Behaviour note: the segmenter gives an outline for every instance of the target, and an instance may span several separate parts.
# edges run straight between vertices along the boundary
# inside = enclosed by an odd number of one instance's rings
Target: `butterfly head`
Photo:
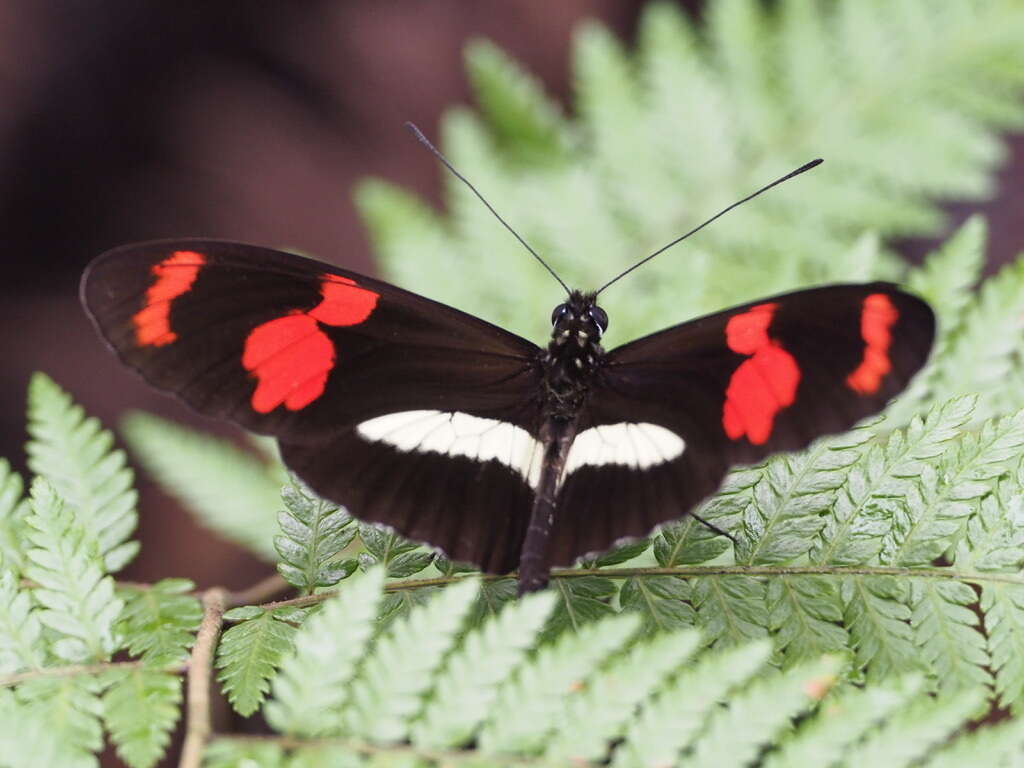
[[[568,345],[587,349],[597,344],[608,326],[608,317],[606,312],[596,304],[594,293],[586,294],[579,291],[572,291],[566,301],[556,306],[552,313],[552,342],[560,347]]]

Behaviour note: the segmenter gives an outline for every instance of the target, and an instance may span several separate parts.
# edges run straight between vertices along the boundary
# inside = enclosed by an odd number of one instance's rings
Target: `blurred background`
[[[406,187],[440,207],[443,179],[434,161],[402,128],[411,119],[434,137],[446,106],[472,103],[462,52],[469,40],[485,36],[520,62],[571,114],[571,36],[582,18],[598,19],[628,47],[633,44],[642,3],[635,0],[565,0],[555,4],[513,0],[438,0],[429,4],[361,2],[223,2],[204,4],[107,0],[75,5],[48,0],[4,0],[0,5],[0,215],[4,260],[0,307],[0,453],[23,469],[25,386],[32,370],[45,370],[108,426],[127,408],[143,408],[213,430],[223,430],[152,391],[117,363],[92,332],[75,296],[81,270],[92,257],[113,246],[137,240],[189,236],[218,237],[296,249],[355,270],[376,273],[369,241],[351,201],[353,183],[370,174]],[[142,553],[123,575],[145,581],[172,574],[240,588],[270,570],[247,553],[200,530],[166,498],[142,480]],[[893,245],[913,261],[971,212],[984,211],[990,220],[989,269],[1014,257],[1024,241],[1024,140],[1010,136],[989,192],[973,202],[943,201],[949,219],[930,237],[896,239]],[[679,3],[688,18],[701,22],[703,2]],[[529,265],[525,258],[507,267],[506,282]],[[436,296],[441,286],[412,286]],[[493,238],[505,237],[495,224]]]
[[[571,37],[581,18],[598,19],[629,48],[634,44],[642,3],[637,0],[564,0],[552,4],[526,0],[435,0],[431,3],[309,0],[299,3],[224,0],[214,3],[120,0],[67,3],[50,0],[0,0],[0,234],[4,255],[0,301],[0,453],[24,471],[24,397],[30,372],[43,369],[110,427],[126,409],[141,408],[227,435],[224,427],[203,420],[151,390],[119,365],[96,337],[77,301],[77,282],[86,262],[104,250],[130,241],[189,236],[225,238],[294,249],[371,275],[377,272],[367,234],[352,202],[353,185],[368,174],[388,180],[440,207],[445,181],[432,158],[402,128],[407,119],[437,137],[440,116],[449,105],[473,103],[462,55],[469,40],[487,37],[536,76],[548,93],[572,115]],[[142,554],[120,576],[148,582],[167,575],[188,576],[203,586],[245,587],[273,568],[203,530],[143,477],[140,481]],[[990,163],[992,183],[967,202],[950,193],[941,203],[948,217],[926,234],[891,238],[888,245],[914,262],[973,211],[989,216],[988,271],[1014,258],[1024,242],[1024,139],[1005,130],[1003,149]],[[490,264],[512,285],[529,261]],[[691,20],[701,21],[706,5],[697,1],[677,4]],[[437,297],[445,286],[406,285]],[[538,206],[557,207],[558,200],[536,200]],[[791,167],[785,157],[776,164],[780,173]],[[694,217],[714,209],[694,207]],[[733,198],[750,191],[734,187]],[[493,238],[505,237],[495,223]]]

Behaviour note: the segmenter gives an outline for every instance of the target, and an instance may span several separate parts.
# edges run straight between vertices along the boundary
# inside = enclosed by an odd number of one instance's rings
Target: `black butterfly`
[[[771,297],[675,326],[606,352],[599,343],[610,321],[593,294],[571,291],[552,313],[552,336],[545,348],[468,314],[374,279],[291,254],[227,241],[183,240],[124,246],[96,258],[82,278],[82,300],[95,325],[120,358],[157,388],[172,392],[199,411],[278,438],[284,462],[322,496],[342,504],[356,517],[385,525],[494,574],[519,569],[520,592],[544,586],[549,570],[685,515],[716,489],[731,465],[759,461],[772,452],[801,448],[823,434],[841,431],[882,408],[925,363],[934,337],[934,316],[927,304],[887,283],[827,286]]]

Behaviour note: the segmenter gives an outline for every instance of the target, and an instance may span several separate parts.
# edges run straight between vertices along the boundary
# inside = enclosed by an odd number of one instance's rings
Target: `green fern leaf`
[[[845,607],[844,622],[849,632],[859,669],[867,667],[870,678],[876,680],[922,668],[910,625],[909,588],[904,582],[890,576],[852,576],[844,579],[841,590]]]
[[[551,615],[542,636],[543,641],[547,641],[567,630],[578,631],[584,624],[605,617],[614,612],[608,601],[616,592],[616,585],[611,580],[597,576],[585,576],[576,578],[556,580],[552,586],[559,598],[554,611]]]
[[[27,704],[18,701],[13,692],[0,689],[0,753],[4,768],[38,768],[42,766],[60,766],[64,768],[98,768],[99,763],[90,750],[83,750],[80,745],[66,742],[63,738],[66,734],[62,731],[57,731],[47,719],[48,711],[36,702]]]
[[[96,766],[97,762],[93,754],[99,752],[103,744],[101,719],[103,706],[100,694],[103,685],[99,679],[89,676],[78,676],[63,678],[38,678],[22,684],[17,690],[17,696],[25,706],[29,721],[42,721],[50,732],[43,742],[49,741],[67,756],[68,762],[59,762],[54,765]],[[20,750],[24,750],[26,742],[20,742]]]
[[[919,478],[908,490],[906,505],[896,507],[891,531],[884,539],[880,558],[883,563],[903,566],[928,565],[947,549],[954,539],[963,531],[965,521],[976,509],[977,501],[990,492],[995,481],[1024,450],[1024,412],[1019,412],[1014,416],[986,423],[977,435],[967,433],[954,443],[937,467],[923,467]]]
[[[506,607],[494,618],[468,634],[459,647],[448,658],[433,687],[433,692],[412,730],[412,742],[420,747],[437,748],[462,746],[470,739],[495,699],[499,685],[521,662],[554,606],[556,596],[550,592],[541,592],[527,597]]]
[[[157,764],[169,744],[171,733],[179,717],[182,694],[182,680],[178,676],[134,667],[126,670],[113,670],[106,678],[109,687],[103,697],[104,720],[119,757],[132,768],[149,768]]]
[[[27,590],[19,590],[17,580],[13,573],[0,563],[0,675],[12,674],[27,669],[36,669],[43,665],[45,653],[41,643],[42,627],[39,620],[38,609],[33,603]]]
[[[480,105],[499,145],[510,156],[524,165],[548,166],[565,160],[571,143],[568,127],[555,102],[546,97],[539,82],[497,47],[486,41],[477,41],[469,44],[465,50],[466,70]]]
[[[1018,718],[999,724],[979,729],[965,735],[934,753],[924,765],[928,768],[959,768],[970,765],[1001,766],[1013,766],[1019,764],[1021,755],[1024,751],[1024,719]]]
[[[349,683],[372,636],[384,578],[383,569],[371,569],[360,579],[350,583],[317,614],[309,619],[295,636],[294,650],[283,660],[273,687],[274,700],[266,704],[265,711],[269,723],[278,730],[293,734],[316,735],[335,733],[340,729],[339,710],[355,692]]]
[[[700,643],[699,633],[691,631],[657,635],[652,639],[637,646],[589,679],[585,687],[566,702],[557,734],[544,751],[545,759],[557,762],[601,761],[608,752],[608,743],[620,737],[635,709],[663,684],[666,678],[697,650]]]
[[[882,546],[882,539],[889,529],[888,515],[879,506],[879,498],[891,495],[903,495],[907,489],[906,478],[919,476],[928,462],[941,455],[971,416],[976,398],[966,396],[953,399],[932,408],[924,418],[916,417],[905,431],[894,432],[884,446],[873,445],[854,463],[836,494],[835,501],[817,542],[810,552],[811,562],[835,565],[861,565],[874,559]]]
[[[477,579],[465,579],[434,595],[425,604],[414,608],[390,626],[377,640],[373,654],[359,671],[349,693],[353,702],[344,727],[354,735],[382,742],[393,742],[405,739],[411,718],[421,711],[423,694],[429,689],[434,670],[453,646],[479,588]]]
[[[38,614],[40,622],[58,634],[51,648],[58,657],[72,662],[108,660],[121,642],[112,629],[124,605],[115,595],[113,578],[104,575],[92,542],[46,480],[37,477],[31,489],[31,513],[28,518],[29,538],[33,546],[27,554],[26,576],[38,585],[31,593],[42,607]]]
[[[290,760],[286,761],[284,748],[274,743],[239,743],[227,740],[219,740],[212,743],[203,753],[203,768],[286,768],[293,768]]]
[[[241,450],[228,441],[201,434],[150,414],[138,412],[125,417],[121,430],[132,452],[145,469],[156,479],[168,494],[177,498],[194,513],[203,525],[272,563],[276,556],[272,543],[275,530],[273,513],[280,505],[280,488],[287,481],[280,467],[267,464],[249,452]]]
[[[270,687],[270,681],[284,657],[291,649],[295,628],[284,621],[279,620],[274,611],[236,609],[225,614],[225,620],[246,618],[223,633],[217,649],[216,666],[219,670],[218,678],[231,705],[240,715],[249,716],[259,708]]]
[[[1020,408],[1024,403],[1019,393],[1007,390],[1005,384],[1020,354],[1019,319],[1024,310],[1024,258],[1006,266],[982,284],[978,300],[965,311],[962,322],[944,352],[934,377],[934,387],[941,397],[963,392],[976,392],[984,394],[975,417],[979,419]]]
[[[788,576],[769,579],[767,593],[769,622],[776,648],[783,652],[783,668],[789,668],[798,663],[818,658],[826,653],[842,651],[849,647],[850,639],[842,623],[844,608],[837,582],[826,577],[810,576]]]
[[[283,488],[281,496],[286,508],[277,515],[282,534],[274,539],[275,547],[282,561],[278,563],[278,571],[288,582],[305,594],[311,594],[317,587],[331,587],[352,574],[358,566],[355,559],[340,561],[336,557],[355,537],[357,528],[345,510],[321,499],[295,484]]]
[[[730,548],[730,542],[691,516],[687,516],[681,522],[663,526],[654,539],[652,549],[659,565],[663,567],[673,567],[703,563],[713,560]],[[722,501],[727,498],[735,504],[737,500],[736,495],[730,499],[724,494],[712,498],[698,511],[702,518],[718,526],[722,525],[722,518],[730,511]],[[709,517],[705,514],[712,506],[719,512]],[[745,499],[740,508],[745,507]]]
[[[408,577],[420,572],[430,565],[434,558],[434,553],[413,542],[406,540],[392,531],[381,528],[371,524],[359,524],[359,535],[367,551],[360,555],[360,563],[365,570],[376,564],[384,566],[389,577],[396,578]]]
[[[481,581],[479,595],[470,612],[467,621],[469,626],[476,627],[490,617],[497,615],[507,604],[515,599],[517,595],[517,587],[515,579],[486,579]]]
[[[978,628],[979,618],[972,608],[978,598],[971,586],[957,581],[941,581],[916,579],[911,581],[910,605],[912,610],[911,623],[923,659],[936,673],[942,688],[975,688],[980,685],[989,685],[992,679],[988,667],[990,663],[985,637]]]
[[[48,479],[56,491],[74,511],[75,518],[85,531],[91,546],[97,547],[105,562],[105,571],[114,572],[125,566],[138,552],[139,543],[128,540],[138,524],[137,493],[132,487],[134,473],[127,468],[124,451],[113,449],[113,434],[102,428],[96,418],[87,418],[82,408],[50,378],[40,372],[32,376],[29,388],[29,433],[31,438],[27,446],[29,467],[37,474]]]
[[[538,753],[543,747],[545,738],[555,726],[555,719],[561,710],[566,696],[581,689],[597,667],[634,635],[640,622],[636,616],[627,614],[584,625],[578,632],[564,632],[554,643],[541,645],[536,654],[516,671],[500,689],[493,709],[480,733],[479,742],[481,750],[488,753]]]
[[[126,603],[117,629],[124,636],[124,643],[131,655],[140,656],[151,667],[163,667],[182,662],[187,656],[202,616],[202,612],[198,600],[187,593],[195,587],[191,581],[180,579],[163,579],[146,589],[134,590],[128,589],[121,591]]]
[[[730,699],[728,706],[711,714],[700,736],[693,745],[692,753],[677,764],[686,768],[701,768],[705,766],[747,765],[768,745],[778,738],[780,734],[789,728],[792,719],[815,707],[833,685],[841,667],[840,661],[832,656],[812,663],[807,663],[777,675],[768,675]]]
[[[988,644],[988,653],[995,676],[995,687],[1001,707],[1010,707],[1019,715],[1024,697],[1024,586],[993,583],[982,585],[980,607],[984,615]]]
[[[744,514],[744,532],[737,553],[737,560],[742,563],[767,565],[792,561],[806,553],[826,522],[823,516],[831,507],[835,491],[844,481],[847,469],[861,456],[863,446],[871,436],[868,430],[860,429],[838,436],[818,441],[802,452],[774,456],[758,472],[760,478],[752,488],[751,502]]]
[[[696,614],[690,602],[692,598],[690,585],[684,580],[673,576],[644,576],[637,578],[630,578],[623,583],[619,595],[620,608],[624,611],[635,611],[643,617],[645,631],[667,631],[692,627],[696,622]]]
[[[778,750],[767,756],[763,768],[795,768],[799,766],[849,764],[840,762],[847,749],[919,695],[923,686],[921,677],[908,677],[893,685],[877,685],[864,688],[848,687],[825,699],[812,718],[805,721],[792,733],[784,737]]]
[[[898,710],[864,741],[853,746],[845,755],[845,764],[851,766],[867,765],[897,768],[914,765],[964,725],[969,718],[978,712],[985,699],[985,691],[981,689],[961,691],[952,696],[936,699],[926,696],[916,696],[909,705]]]
[[[24,484],[20,475],[13,471],[6,460],[0,458],[0,562],[6,563],[7,567],[20,571],[24,566],[24,520],[28,513],[28,504],[24,497]]]
[[[742,685],[764,666],[771,654],[771,643],[760,641],[719,653],[705,655],[694,665],[681,673],[652,701],[644,705],[638,716],[631,724],[621,745],[615,751],[612,762],[613,768],[627,768],[633,766],[661,766],[674,765],[683,749],[700,733],[709,714],[733,690]]]
[[[766,585],[762,580],[744,575],[727,575],[716,578],[708,577],[693,578],[691,582],[693,601],[697,614],[697,623],[709,641],[725,645],[739,645],[766,636],[769,619],[766,597]]]

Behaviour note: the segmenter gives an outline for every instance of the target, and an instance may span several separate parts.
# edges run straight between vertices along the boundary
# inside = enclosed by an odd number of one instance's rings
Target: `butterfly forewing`
[[[536,392],[537,346],[474,317],[387,284],[291,254],[250,246],[212,241],[170,241],[117,248],[93,262],[82,281],[83,300],[98,329],[124,361],[157,387],[174,393],[201,412],[235,421],[250,429],[300,443],[331,438],[339,428],[388,413],[426,408],[453,410],[495,418],[522,418],[522,428],[536,431],[537,425],[522,407]]]

